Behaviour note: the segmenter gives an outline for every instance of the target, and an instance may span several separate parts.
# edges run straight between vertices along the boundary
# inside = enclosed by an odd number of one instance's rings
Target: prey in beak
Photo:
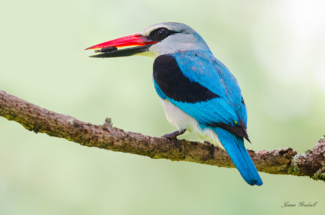
[[[85,50],[95,49],[95,52],[100,54],[89,56],[92,57],[98,58],[119,57],[130,56],[138,54],[144,52],[149,51],[149,47],[152,45],[157,43],[157,41],[150,40],[146,37],[141,35],[142,34],[137,33],[112,40],[95,45],[88,48]],[[119,49],[117,48],[121,48],[122,47],[131,47],[129,48],[125,48]]]

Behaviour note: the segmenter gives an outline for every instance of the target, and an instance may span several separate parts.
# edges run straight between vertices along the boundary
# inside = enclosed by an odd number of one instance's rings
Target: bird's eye
[[[159,42],[163,40],[169,36],[173,34],[178,33],[178,32],[170,30],[169,30],[166,28],[159,28],[151,32],[149,36],[148,35],[148,40],[155,41]]]
[[[158,40],[162,40],[163,39],[167,36],[168,30],[165,28],[160,28],[162,29],[157,29],[155,33],[155,37],[156,36]]]

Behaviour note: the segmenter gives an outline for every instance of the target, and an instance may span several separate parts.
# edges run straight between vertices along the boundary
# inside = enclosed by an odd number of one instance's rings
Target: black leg
[[[186,129],[184,129],[180,131],[178,130],[175,131],[167,134],[162,135],[161,137],[163,137],[169,139],[174,142],[175,145],[179,148],[180,148],[179,141],[178,143],[177,136],[181,135],[185,133]]]
[[[214,156],[215,150],[215,146],[211,143],[208,141],[204,141],[204,143],[209,144],[210,148],[210,151],[212,158],[216,158]]]
[[[164,137],[170,139],[174,139],[178,138],[176,137],[185,133],[186,129],[180,131],[178,130],[177,130],[173,132],[166,134],[165,134],[160,137]]]

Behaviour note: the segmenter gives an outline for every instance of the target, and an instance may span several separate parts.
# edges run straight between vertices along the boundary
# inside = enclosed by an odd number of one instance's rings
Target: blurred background
[[[282,147],[291,147],[301,153],[314,147],[320,137],[325,134],[325,22],[325,1],[282,1],[240,0],[236,1],[114,0],[47,0],[13,0],[1,2],[0,11],[0,59],[0,89],[47,109],[96,124],[103,124],[105,117],[111,117],[114,125],[127,131],[139,132],[147,135],[158,136],[175,130],[167,121],[152,82],[152,69],[153,59],[142,57],[119,58],[102,60],[89,58],[94,52],[83,49],[95,44],[140,31],[155,23],[170,21],[184,23],[192,27],[205,39],[215,56],[229,68],[240,83],[248,110],[248,131],[253,144],[246,144],[247,148],[255,150],[270,150]],[[174,162],[167,160],[155,160],[141,156],[84,147],[69,141],[27,131],[20,125],[0,117],[0,215],[8,215],[123,214],[141,215],[186,214],[323,214],[325,209],[324,194],[324,183],[304,177],[273,175],[260,173],[265,184],[261,187],[252,187],[246,184],[236,169],[229,169],[185,162]],[[280,208],[287,201],[297,204],[301,201],[318,203],[315,208]],[[180,138],[196,140],[195,136],[187,133]]]

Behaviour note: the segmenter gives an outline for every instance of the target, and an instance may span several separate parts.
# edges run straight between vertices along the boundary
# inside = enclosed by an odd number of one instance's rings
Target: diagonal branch
[[[106,119],[105,125],[97,125],[86,123],[72,117],[56,113],[34,105],[0,90],[0,116],[12,121],[16,121],[28,130],[37,133],[45,133],[50,136],[62,138],[78,143],[85,146],[102,148],[109,150],[135,154],[146,156],[156,159],[164,158],[174,161],[185,161],[211,165],[222,167],[234,168],[234,165],[226,152],[219,147],[215,147],[214,154],[214,158],[211,154],[211,149],[209,144],[198,142],[183,140],[179,140],[180,149],[173,142],[165,138],[152,137],[132,132],[126,132],[118,128],[112,127],[109,119]],[[273,150],[256,152],[251,150],[248,150],[258,170],[258,171],[273,174],[281,174],[303,176],[308,176],[316,180],[320,180],[325,181],[325,138],[322,138],[313,149],[307,151],[303,154],[299,154],[292,149],[287,147]]]

